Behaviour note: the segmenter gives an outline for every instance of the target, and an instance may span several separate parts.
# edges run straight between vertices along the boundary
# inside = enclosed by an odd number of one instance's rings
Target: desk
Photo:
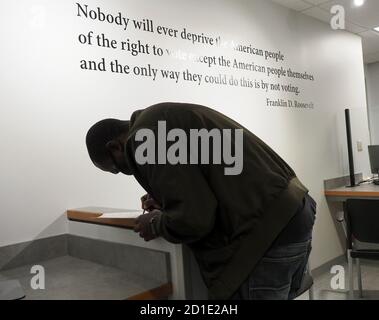
[[[332,201],[343,202],[349,199],[355,198],[358,199],[372,199],[379,200],[379,186],[372,184],[363,184],[356,187],[342,187],[331,189],[326,189],[324,193],[328,200]]]
[[[335,208],[331,211],[335,211],[335,218],[337,221],[342,223],[343,230],[346,238],[346,227],[344,221],[344,214],[342,206],[342,203],[349,199],[366,199],[379,200],[379,186],[372,183],[370,184],[363,184],[359,186],[353,187],[348,187],[344,186],[335,188],[325,189],[324,193],[329,203],[334,203],[338,204],[329,208]]]
[[[95,224],[102,225],[106,225],[116,227],[129,229],[133,229],[135,224],[135,219],[104,218],[98,219],[104,213],[127,212],[133,212],[136,210],[115,209],[111,208],[97,207],[85,207],[83,208],[75,209],[71,209],[67,210],[67,218],[70,220],[75,221]],[[142,215],[142,209],[141,212]]]
[[[135,248],[148,249],[153,251],[148,257],[152,259],[151,263],[157,263],[158,259],[153,257],[155,251],[167,253],[171,259],[167,262],[170,267],[171,281],[151,290],[140,293],[130,298],[134,300],[143,299],[152,299],[158,297],[166,296],[172,293],[172,299],[182,299],[201,300],[207,298],[207,290],[199,272],[197,264],[191,252],[185,245],[169,243],[161,237],[148,242],[144,241],[138,234],[133,231],[135,223],[135,219],[127,219],[97,218],[103,213],[136,211],[134,210],[118,209],[99,207],[85,207],[83,208],[67,210],[68,226],[70,235],[103,241],[110,243],[118,243],[131,246]],[[137,258],[140,250],[133,250],[132,257]]]

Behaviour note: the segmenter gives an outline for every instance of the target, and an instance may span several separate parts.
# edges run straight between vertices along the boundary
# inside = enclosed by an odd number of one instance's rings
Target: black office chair
[[[353,199],[348,199],[344,204],[344,215],[346,224],[347,244],[347,252],[349,271],[349,295],[352,300],[354,296],[353,265],[354,259],[356,259],[358,272],[358,284],[360,297],[363,297],[362,286],[362,279],[361,274],[360,259],[379,260],[379,249],[364,249],[364,244],[360,246],[360,243],[379,244],[379,200]]]

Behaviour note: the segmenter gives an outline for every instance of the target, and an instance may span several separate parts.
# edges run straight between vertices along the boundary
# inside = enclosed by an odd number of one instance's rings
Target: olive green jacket
[[[297,178],[293,170],[267,145],[244,127],[215,110],[200,105],[172,103],[163,103],[134,112],[130,121],[130,128],[125,148],[126,159],[130,170],[142,187],[162,205],[162,213],[155,223],[155,227],[160,235],[170,242],[187,244],[192,251],[198,263],[204,281],[209,290],[210,299],[229,299],[248,276],[254,267],[293,216],[308,191]],[[188,133],[190,129],[243,129],[243,172],[239,175],[225,175],[224,165],[154,164],[137,164],[135,157],[135,151],[142,142],[136,141],[135,136],[139,129],[150,129],[157,134],[157,124],[159,120],[166,120],[167,129],[180,128]]]

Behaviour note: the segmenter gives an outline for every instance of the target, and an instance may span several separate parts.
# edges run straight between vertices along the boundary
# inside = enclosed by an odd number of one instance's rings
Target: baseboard
[[[25,265],[32,264],[36,262],[50,259],[66,255],[68,251],[67,242],[68,234],[62,234],[60,235],[24,242],[0,247],[0,271],[19,267]]]

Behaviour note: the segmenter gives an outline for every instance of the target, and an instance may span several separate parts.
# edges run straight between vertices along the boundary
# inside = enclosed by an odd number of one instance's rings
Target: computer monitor
[[[373,174],[379,174],[379,145],[373,145],[368,147],[369,152],[369,156],[370,160],[371,168]]]

